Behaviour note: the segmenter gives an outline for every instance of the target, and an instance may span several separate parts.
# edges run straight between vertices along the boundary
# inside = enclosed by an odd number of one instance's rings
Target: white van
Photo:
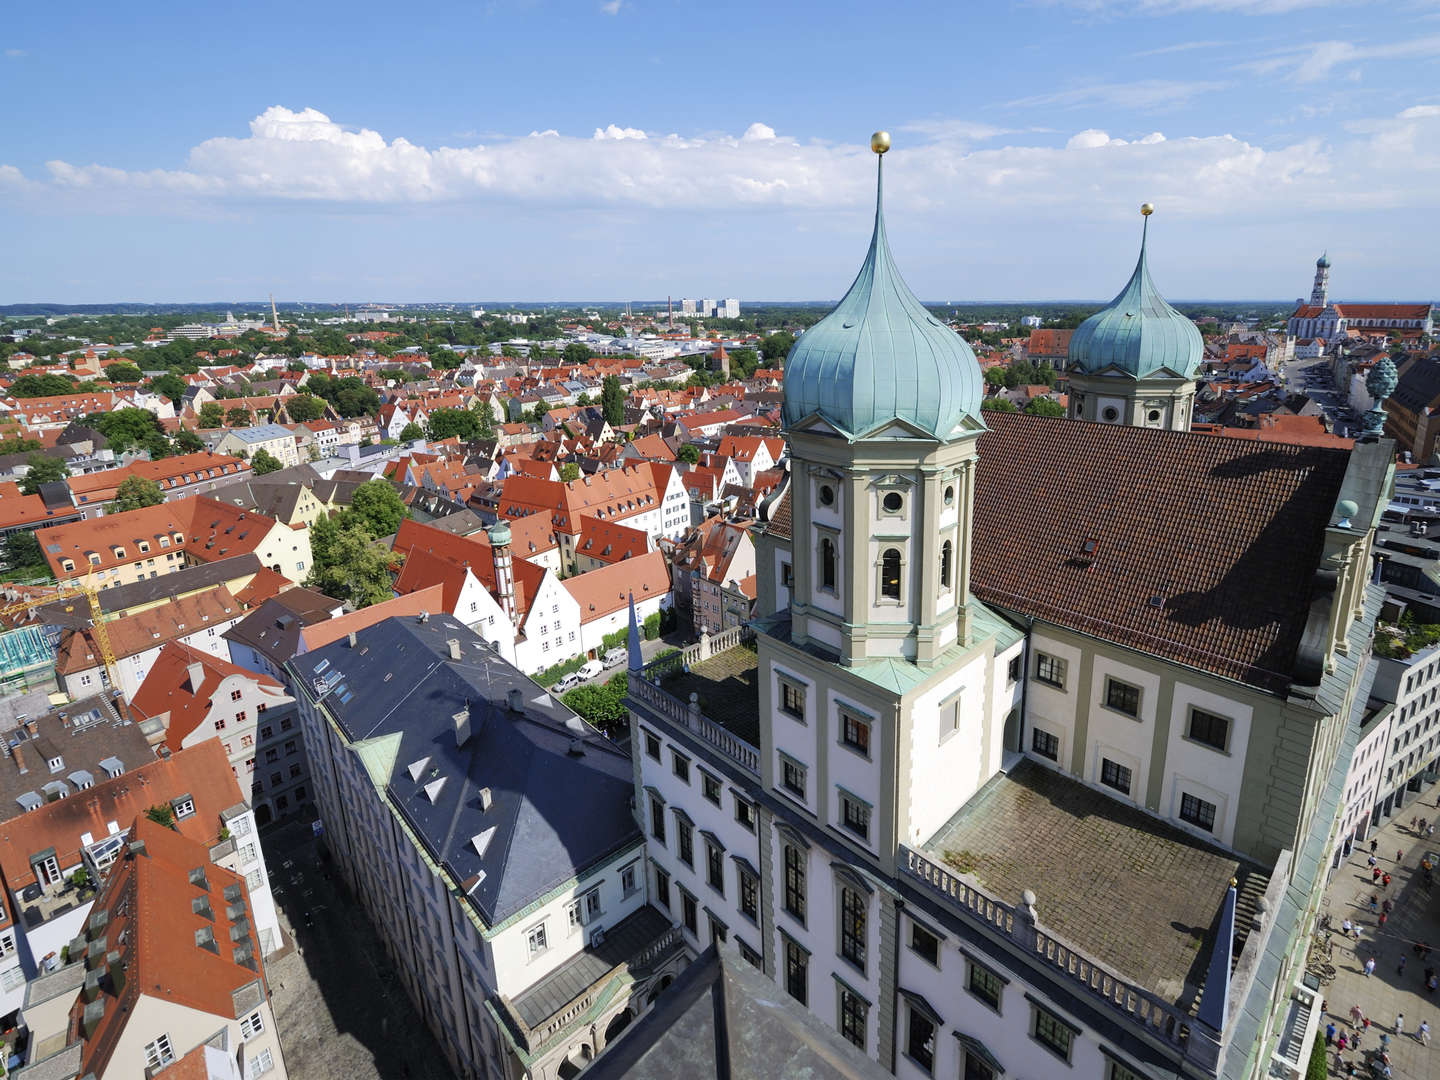
[[[575,674],[582,680],[588,680],[596,677],[602,673],[605,668],[601,660],[590,660],[580,667]]]

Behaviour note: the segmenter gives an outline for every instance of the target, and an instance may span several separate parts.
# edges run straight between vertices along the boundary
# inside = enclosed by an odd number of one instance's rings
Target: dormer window
[[[90,564],[96,567],[100,566],[101,562],[101,556],[97,553],[92,552],[87,553]]]
[[[168,536],[161,536],[159,539],[159,545],[162,549],[170,547],[170,540]]]
[[[150,550],[150,546],[148,542],[140,541],[138,545],[138,549],[141,554],[147,554]]]
[[[48,760],[47,764],[52,773],[61,771],[64,767],[63,756],[58,756]]]
[[[194,815],[195,809],[192,795],[186,794],[172,800],[171,804],[175,819],[179,820]]]
[[[61,560],[62,571],[69,573],[74,571],[75,566],[72,560],[68,559]]]

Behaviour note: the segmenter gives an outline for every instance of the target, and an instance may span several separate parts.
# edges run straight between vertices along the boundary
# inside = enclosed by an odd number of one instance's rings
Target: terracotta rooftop
[[[117,659],[137,655],[173,639],[190,635],[209,626],[226,626],[241,615],[241,607],[225,586],[221,585],[204,591],[177,598],[170,603],[104,622],[112,649]],[[60,674],[69,674],[98,666],[101,661],[87,628],[67,634],[57,652],[56,670]],[[88,623],[88,607],[77,605],[78,617]]]
[[[136,718],[141,720],[168,714],[165,742],[172,752],[182,748],[187,738],[205,723],[217,701],[217,695],[227,679],[237,678],[252,682],[268,692],[267,703],[272,707],[290,702],[281,684],[269,676],[251,672],[232,663],[178,642],[169,642],[163,647],[131,701],[131,707]],[[201,734],[215,736],[214,728]],[[227,697],[221,706],[230,704]],[[230,688],[241,684],[230,682]],[[200,677],[197,685],[193,675]]]
[[[591,621],[625,607],[631,594],[639,601],[668,593],[671,587],[669,573],[664,557],[660,552],[655,551],[629,559],[622,563],[602,567],[566,579],[561,583],[577,602],[582,623]]]

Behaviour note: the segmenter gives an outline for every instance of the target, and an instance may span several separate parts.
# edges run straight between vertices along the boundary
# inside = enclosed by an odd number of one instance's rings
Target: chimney
[[[30,718],[25,721],[24,725],[30,737],[35,738],[38,734],[38,723],[34,718]]]
[[[469,708],[467,707],[455,713],[452,718],[454,722],[457,747],[463,747],[471,735],[471,725]]]
[[[522,689],[518,688],[511,688],[507,693],[507,705],[510,711],[520,713],[524,713],[524,701]]]
[[[193,694],[198,693],[203,680],[204,668],[199,662],[192,662],[187,665],[187,674],[189,690]]]
[[[358,640],[356,632],[350,631],[347,636],[348,646],[352,649],[356,648]]]
[[[447,645],[449,658],[454,661],[458,661],[462,659],[461,647],[459,639],[447,639]]]

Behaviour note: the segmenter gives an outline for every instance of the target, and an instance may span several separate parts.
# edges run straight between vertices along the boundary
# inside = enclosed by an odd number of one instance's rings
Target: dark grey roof
[[[102,612],[110,614],[184,594],[202,591],[246,575],[252,575],[262,568],[259,558],[252,552],[190,567],[157,577],[100,590],[98,596]],[[68,601],[58,601],[38,610],[46,622],[78,629],[89,624],[89,607]],[[67,604],[76,610],[68,613],[64,610]]]
[[[465,509],[432,520],[426,524],[456,536],[469,536],[486,529],[485,523],[472,511]]]
[[[229,640],[248,646],[278,666],[284,664],[297,653],[302,628],[330,619],[340,602],[311,589],[298,587],[286,590],[267,600],[253,612],[227,630],[222,636]]]
[[[777,1077],[880,1079],[891,1075],[788,995],[779,985],[750,966],[732,946],[711,946],[675,980],[654,1005],[586,1069],[586,1077],[595,1080],[624,1077],[628,1080],[770,1080]]]
[[[309,693],[319,678],[327,681],[324,705],[353,744],[399,733],[401,739],[386,792],[389,800],[421,838],[431,857],[445,867],[489,925],[496,925],[556,887],[642,838],[630,810],[633,769],[627,753],[583,722],[450,615],[393,618],[359,631],[353,649],[345,639],[292,660],[289,666]],[[472,736],[459,747],[455,716],[467,713]],[[481,810],[482,788],[490,791],[491,808]],[[518,692],[519,712],[508,707],[511,690]],[[461,657],[452,661],[449,642],[454,641]]]

